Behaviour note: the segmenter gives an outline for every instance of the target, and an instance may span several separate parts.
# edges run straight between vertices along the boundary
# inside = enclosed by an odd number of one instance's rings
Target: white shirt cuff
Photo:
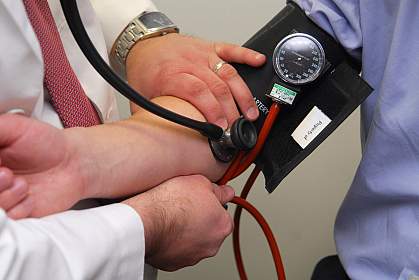
[[[114,242],[114,256],[111,257],[107,256],[111,261],[107,264],[111,265],[110,270],[114,272],[116,277],[113,279],[143,279],[145,262],[145,241],[143,224],[141,218],[135,210],[128,205],[120,203],[92,209],[93,212],[105,220],[110,234],[108,242]]]
[[[102,27],[106,42],[107,47],[109,52],[120,33],[123,31],[130,21],[140,14],[145,11],[156,11],[157,9],[153,3],[149,0],[135,0],[113,1],[95,0],[91,0],[92,5],[98,17]]]
[[[144,230],[141,218],[134,209],[127,205],[123,204],[112,204],[106,206],[77,211],[69,211],[41,219],[47,230],[46,234],[60,247],[62,252],[66,255],[66,260],[72,260],[70,271],[86,276],[99,279],[143,279],[144,271],[145,242],[144,237]],[[29,220],[26,222],[37,224],[39,220]],[[84,279],[84,277],[74,277],[77,279]]]

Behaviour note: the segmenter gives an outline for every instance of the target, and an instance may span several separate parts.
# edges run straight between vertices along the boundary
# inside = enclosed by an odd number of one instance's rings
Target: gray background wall
[[[342,126],[287,178],[271,196],[264,190],[262,176],[258,179],[257,184],[249,198],[265,216],[274,231],[280,246],[288,280],[301,280],[308,279],[316,262],[322,257],[335,252],[333,237],[333,225],[337,210],[350,184],[360,158],[359,131],[359,113],[355,112]],[[161,0],[154,0],[157,6],[181,27],[182,32],[212,40],[225,41],[242,44],[285,5],[285,0],[262,0],[258,1],[232,0],[227,1],[217,0],[208,1],[202,0],[179,0],[175,1]],[[258,226],[246,213],[242,225],[242,236],[243,252],[249,279],[275,279],[273,263],[264,237]],[[159,280],[180,279],[238,279],[232,252],[231,238],[226,241],[217,257],[204,261],[195,267],[186,269],[173,273],[160,273]],[[246,177],[248,176],[244,175],[231,184],[239,193]]]

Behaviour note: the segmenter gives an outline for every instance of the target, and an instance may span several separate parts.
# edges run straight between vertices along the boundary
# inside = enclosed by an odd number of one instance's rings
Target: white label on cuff
[[[322,112],[319,108],[315,106],[301,123],[291,135],[298,144],[304,149],[327,127],[327,125],[331,123],[331,119]]]

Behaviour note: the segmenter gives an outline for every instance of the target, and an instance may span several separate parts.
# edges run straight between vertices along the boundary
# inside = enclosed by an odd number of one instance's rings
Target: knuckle
[[[210,258],[216,256],[220,248],[221,244],[222,243],[217,240],[214,240],[208,244],[204,249],[202,249],[199,259],[201,260],[206,258]]]
[[[223,56],[224,54],[224,44],[220,42],[214,42],[213,41],[212,46],[215,51],[215,53],[219,56]]]
[[[198,175],[193,175],[190,177],[197,181],[197,183],[201,183],[204,184],[209,182],[209,181],[205,176],[197,174]]]
[[[229,87],[225,84],[220,82],[213,85],[212,89],[214,93],[217,97],[226,97],[231,94],[230,93]]]
[[[211,116],[216,117],[214,118],[220,117],[224,114],[222,114],[222,110],[221,108],[218,104],[214,103],[215,104],[208,104],[206,108],[205,109],[208,113]]]
[[[231,218],[228,214],[226,214],[224,220],[225,218],[221,232],[221,233],[224,238],[231,234],[234,228],[234,224]]]
[[[234,228],[235,224],[234,226],[234,222],[232,218],[230,217],[229,216],[229,220],[228,235],[229,235],[233,232]]]
[[[195,184],[201,186],[205,188],[212,188],[212,184],[209,179],[202,175],[192,175],[192,179],[193,179]]]
[[[199,80],[195,80],[190,82],[188,87],[190,92],[195,96],[201,96],[205,95],[206,90],[207,88],[206,84]]]
[[[229,80],[234,78],[238,75],[237,71],[234,67],[229,64],[225,64],[221,69],[219,73],[219,74],[222,79]]]
[[[256,107],[256,104],[251,94],[250,93],[245,95],[241,99],[242,104],[246,107],[244,108]]]
[[[199,256],[201,257],[196,257],[190,260],[188,264],[188,266],[194,266],[198,264],[202,259],[206,258],[206,256]]]
[[[219,248],[219,246],[214,246],[214,247],[209,249],[207,253],[207,256],[205,257],[213,257],[217,255],[219,251],[220,246]]]
[[[157,72],[156,78],[160,80],[169,76],[173,73],[173,70],[171,68],[163,67]]]

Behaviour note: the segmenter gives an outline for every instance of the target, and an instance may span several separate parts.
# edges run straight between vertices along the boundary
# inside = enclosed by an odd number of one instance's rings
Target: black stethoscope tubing
[[[206,122],[197,121],[173,112],[149,101],[138,92],[131,87],[112,70],[107,63],[101,56],[96,49],[85,29],[81,19],[76,0],[60,0],[65,17],[71,31],[78,45],[90,63],[101,76],[113,87],[121,94],[142,108],[158,116],[170,121],[197,131],[212,140],[217,140],[221,139],[224,133],[223,129],[216,125]]]

